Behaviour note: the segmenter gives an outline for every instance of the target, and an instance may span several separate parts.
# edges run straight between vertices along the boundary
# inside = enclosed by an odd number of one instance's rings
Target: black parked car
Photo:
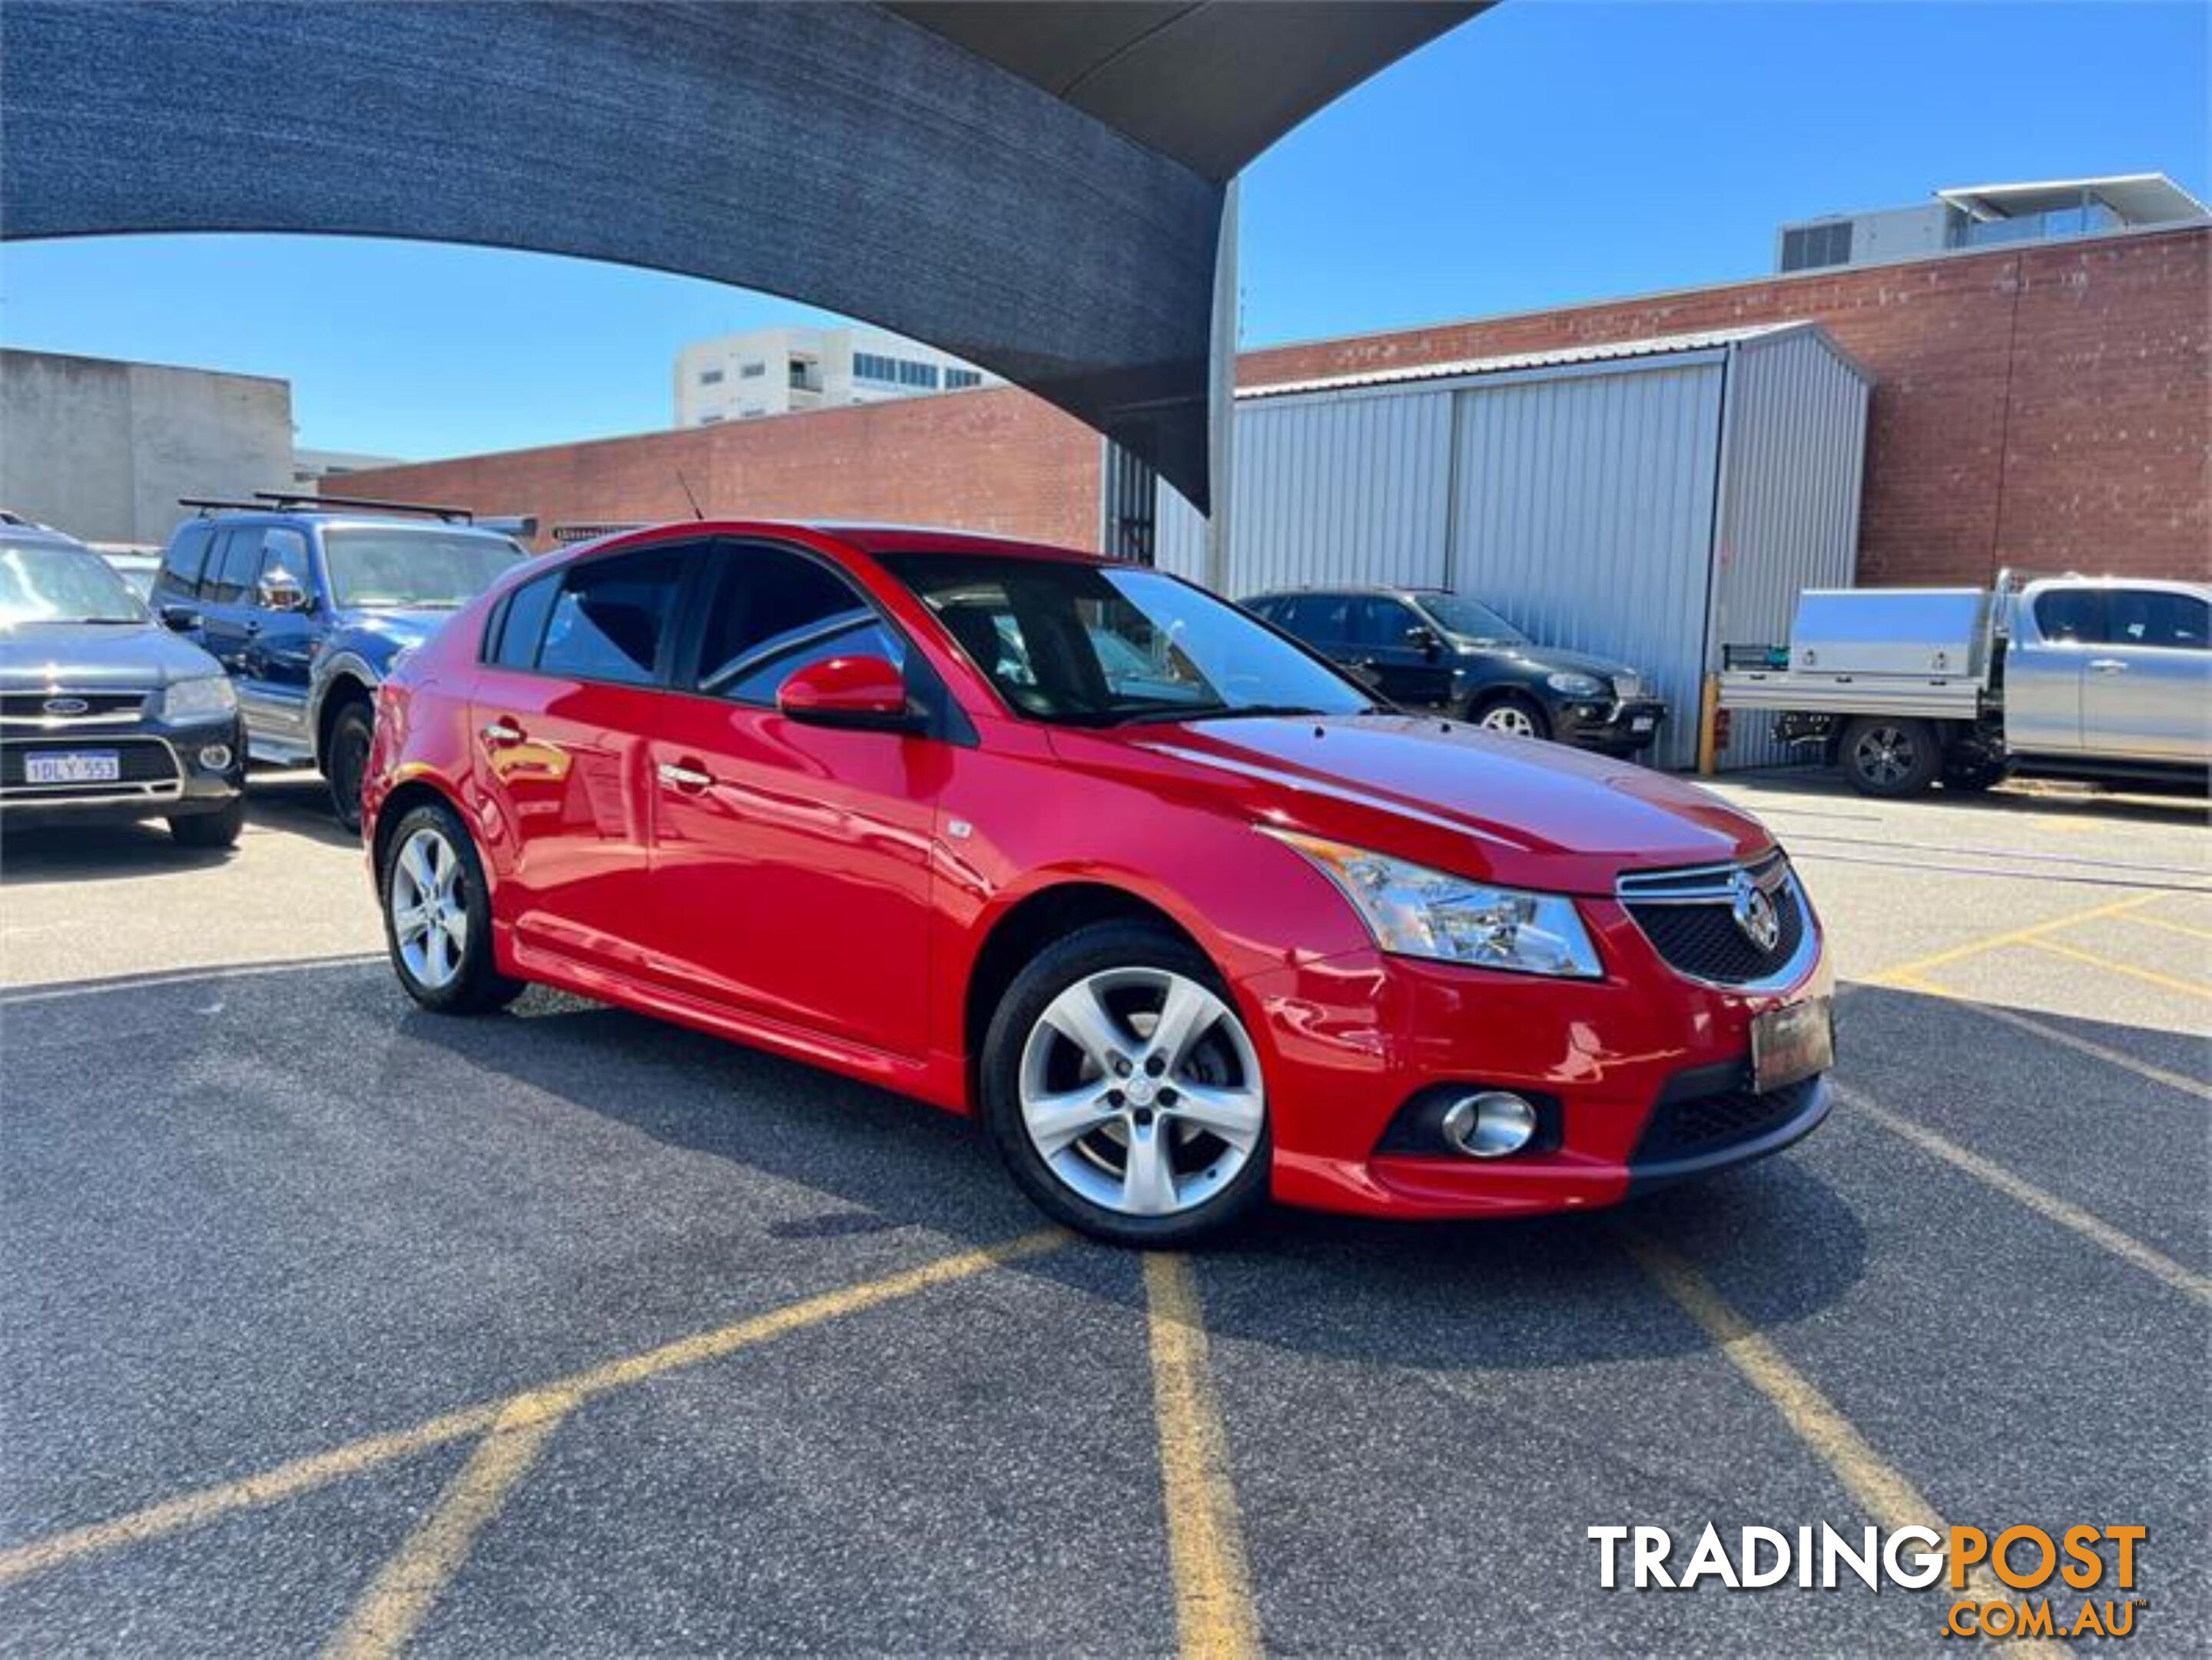
[[[177,842],[191,847],[224,847],[235,842],[244,824],[245,733],[232,684],[209,654],[161,627],[122,578],[94,551],[55,532],[0,525],[0,820],[7,824],[165,818]]]
[[[280,765],[313,764],[328,781],[336,816],[349,830],[359,827],[361,784],[373,734],[374,690],[399,654],[418,644],[525,552],[508,535],[474,526],[464,509],[270,493],[244,503],[188,499],[180,504],[201,510],[173,531],[154,587],[153,601],[164,617],[204,645],[234,679],[243,708],[252,759]]]
[[[1476,600],[1447,592],[1394,588],[1310,589],[1255,596],[1242,602],[1247,609],[1362,676],[1384,697],[1404,707],[1437,709],[1501,733],[1550,739],[1620,757],[1649,747],[1667,713],[1664,702],[1646,694],[1642,676],[1629,666],[1538,644]]]

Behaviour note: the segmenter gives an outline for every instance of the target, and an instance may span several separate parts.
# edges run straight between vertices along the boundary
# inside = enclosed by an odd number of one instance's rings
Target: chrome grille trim
[[[1615,895],[1654,952],[1676,976],[1697,984],[1741,994],[1784,990],[1802,980],[1819,958],[1822,943],[1817,920],[1787,858],[1778,848],[1754,860],[1735,863],[1625,874],[1616,879]],[[1787,959],[1761,975],[1747,979],[1716,978],[1697,973],[1672,959],[1638,913],[1639,907],[1732,906],[1728,880],[1739,871],[1747,872],[1763,892],[1796,907],[1798,938]]]

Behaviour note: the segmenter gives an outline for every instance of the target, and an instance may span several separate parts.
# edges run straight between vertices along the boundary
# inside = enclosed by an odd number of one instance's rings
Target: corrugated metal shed
[[[1693,763],[1699,681],[1727,642],[1784,639],[1801,587],[1848,585],[1853,575],[1869,380],[1816,324],[1792,322],[1407,368],[1251,389],[1237,397],[1228,591],[1236,596],[1286,587],[1357,584],[1448,587],[1480,598],[1539,641],[1624,660],[1645,671],[1674,712],[1651,761],[1673,767]],[[1179,498],[1163,491],[1157,544],[1158,565],[1196,580],[1204,576],[1204,522]],[[1748,724],[1720,757],[1726,767],[1767,764],[1786,757]]]

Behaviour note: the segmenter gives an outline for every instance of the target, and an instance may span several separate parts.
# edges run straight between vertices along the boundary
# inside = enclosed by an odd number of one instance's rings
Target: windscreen
[[[0,542],[0,626],[76,623],[137,623],[149,620],[146,608],[106,562],[90,551],[64,545]]]
[[[1144,569],[996,556],[888,555],[881,562],[925,602],[1016,713],[1062,724],[1096,726],[1278,714],[1339,714],[1364,713],[1375,705],[1356,685],[1235,608],[1194,587]]]
[[[1525,642],[1526,635],[1479,601],[1453,594],[1423,594],[1417,597],[1417,603],[1446,632],[1479,644],[1510,644]]]
[[[334,602],[341,607],[453,610],[483,592],[498,575],[526,556],[515,544],[498,536],[396,526],[327,527],[322,534]]]

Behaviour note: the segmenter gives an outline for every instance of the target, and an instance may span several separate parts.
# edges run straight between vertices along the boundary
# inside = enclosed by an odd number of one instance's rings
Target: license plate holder
[[[1832,1001],[1825,996],[1780,1006],[1755,1016],[1750,1025],[1754,1090],[1762,1094],[1782,1089],[1831,1069],[1833,1064]]]
[[[33,785],[62,785],[84,783],[108,783],[120,781],[120,753],[111,751],[52,751],[27,755],[24,758],[26,783]]]
[[[1632,733],[1639,734],[1650,732],[1654,729],[1656,722],[1653,717],[1647,715],[1632,717],[1631,728]]]

